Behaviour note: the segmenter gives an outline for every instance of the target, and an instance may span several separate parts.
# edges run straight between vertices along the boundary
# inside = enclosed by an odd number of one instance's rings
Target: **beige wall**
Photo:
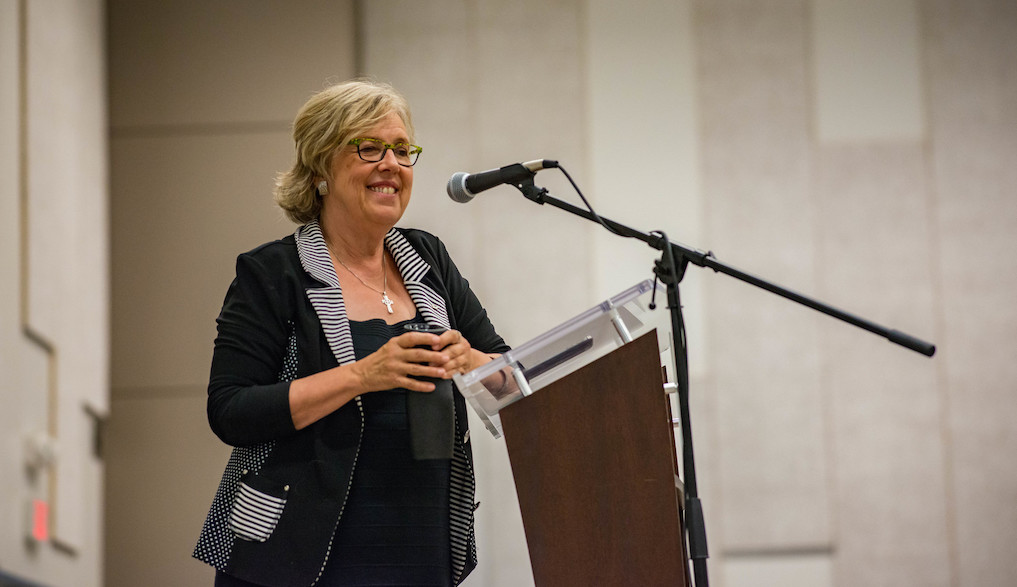
[[[1014,326],[999,302],[982,305],[995,322],[950,305],[969,296],[1013,296],[1006,245],[1013,245],[1013,175],[999,162],[1014,156],[1013,102],[1014,10],[1003,3],[856,2],[636,2],[557,2],[507,6],[498,2],[375,3],[365,12],[366,68],[413,92],[421,135],[458,155],[436,175],[435,189],[451,171],[481,169],[538,157],[557,157],[575,173],[603,213],[712,249],[722,259],[866,317],[940,343],[937,359],[928,359],[727,278],[695,274],[686,279],[701,478],[708,510],[714,582],[731,585],[1005,585],[1017,577],[1009,557],[978,554],[1013,542],[1017,510],[1010,501],[1017,479],[997,475],[974,496],[966,480],[991,476],[995,458],[970,445],[979,435],[1013,447],[1015,428],[1007,423],[1014,377],[1003,354],[1013,354]],[[413,221],[469,243],[466,263],[494,316],[506,316],[504,329],[517,342],[643,275],[651,257],[643,250],[596,233],[587,252],[575,255],[577,221],[528,203],[508,188],[483,196],[454,217],[469,225],[461,233],[417,207]],[[486,585],[518,585],[527,572],[510,507],[504,513],[482,513],[487,565],[476,577]],[[433,58],[411,66],[373,32],[395,22],[416,22],[411,39]],[[489,463],[487,495],[496,501],[512,498],[500,446],[478,442]],[[950,243],[962,234],[990,257],[966,267]],[[961,333],[990,328],[998,357]],[[524,291],[502,277],[519,273],[552,292]],[[631,135],[652,145],[653,154],[639,159],[624,146]],[[976,389],[992,409],[958,402]],[[549,173],[538,176],[556,193],[569,194]],[[570,307],[549,320],[540,312],[563,304]],[[449,130],[448,112],[459,112],[461,122]],[[435,203],[443,220],[455,208]],[[986,195],[970,207],[972,191]],[[548,143],[549,133],[569,146]],[[999,423],[976,430],[976,421]],[[433,88],[452,87],[451,97]]]
[[[1017,539],[1017,480],[1008,459],[1017,449],[1015,370],[1017,269],[1012,253],[1017,232],[1017,100],[1017,12],[1009,1],[643,0],[622,4],[605,0],[373,2],[109,2],[113,273],[113,390],[107,454],[107,585],[202,584],[211,574],[188,557],[227,453],[206,428],[202,404],[215,318],[237,253],[292,229],[270,206],[271,175],[289,163],[288,121],[310,91],[360,70],[394,83],[410,97],[425,158],[416,171],[414,202],[403,223],[439,232],[510,342],[518,343],[647,275],[654,255],[639,243],[620,242],[559,211],[531,204],[504,186],[462,207],[442,195],[448,175],[547,156],[564,163],[602,214],[647,230],[666,229],[672,238],[715,252],[719,259],[883,324],[935,341],[940,352],[931,360],[718,274],[691,269],[683,285],[691,345],[697,458],[710,540],[712,584],[730,587],[885,585],[1002,586],[1017,583],[1017,559],[1007,554]],[[480,566],[468,585],[515,586],[532,582],[503,443],[478,433]],[[555,195],[571,196],[566,183],[553,171],[537,176]]]
[[[288,2],[258,1],[175,2],[115,0],[108,2],[112,181],[112,415],[108,430],[106,583],[109,587],[211,585],[212,570],[189,557],[230,451],[209,431],[203,406],[216,319],[238,253],[292,232],[294,226],[282,217],[270,200],[274,174],[291,164],[290,124],[298,107],[328,79],[344,79],[354,74],[354,15],[351,2],[309,1]]]
[[[108,177],[103,6],[101,1],[60,1],[21,2],[5,0],[0,3],[0,234],[0,369],[5,381],[0,393],[0,573],[44,584],[94,586],[102,585],[102,464],[97,455],[97,421],[108,412]],[[35,499],[49,504],[48,541],[30,541],[29,506]]]

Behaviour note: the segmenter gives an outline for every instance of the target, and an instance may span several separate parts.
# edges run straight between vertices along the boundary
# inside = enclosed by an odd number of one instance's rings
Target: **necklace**
[[[336,253],[327,239],[325,239],[326,244],[333,257],[352,275],[365,286],[374,291],[382,295],[382,302],[386,307],[389,314],[395,313],[392,308],[393,302],[387,294],[387,279],[386,256],[383,250],[382,264],[383,272],[383,289],[379,290],[366,282],[362,279],[347,265],[346,265]]]

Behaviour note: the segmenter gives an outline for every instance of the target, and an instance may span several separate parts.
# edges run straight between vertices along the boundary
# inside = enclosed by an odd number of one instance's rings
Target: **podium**
[[[679,479],[670,401],[664,391],[661,352],[669,343],[669,315],[663,303],[655,310],[648,309],[654,286],[648,279],[477,369],[455,378],[457,385],[494,436],[505,436],[535,580],[537,586],[640,585],[690,585],[682,519],[683,491]]]

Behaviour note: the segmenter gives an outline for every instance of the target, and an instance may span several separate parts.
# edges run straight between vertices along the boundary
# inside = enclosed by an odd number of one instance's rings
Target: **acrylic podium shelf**
[[[666,288],[657,285],[657,309],[650,310],[649,305],[654,287],[652,280],[645,280],[506,353],[497,359],[465,374],[454,376],[455,384],[495,437],[501,437],[500,410],[620,347],[625,343],[656,329],[661,353],[669,349],[670,317],[666,308]],[[674,373],[669,352],[664,360],[670,373]]]

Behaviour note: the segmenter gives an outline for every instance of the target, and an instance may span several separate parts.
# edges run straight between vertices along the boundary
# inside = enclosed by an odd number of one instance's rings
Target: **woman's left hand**
[[[447,362],[440,365],[435,364],[431,366],[443,368],[446,373],[445,377],[450,379],[455,373],[465,373],[491,359],[487,355],[471,347],[470,342],[457,330],[448,330],[440,335],[438,343],[432,346],[433,350],[442,352],[450,358]]]

